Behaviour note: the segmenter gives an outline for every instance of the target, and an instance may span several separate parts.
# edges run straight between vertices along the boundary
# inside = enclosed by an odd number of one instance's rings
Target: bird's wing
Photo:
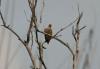
[[[45,28],[44,31],[46,33],[52,35],[52,29],[50,28]]]

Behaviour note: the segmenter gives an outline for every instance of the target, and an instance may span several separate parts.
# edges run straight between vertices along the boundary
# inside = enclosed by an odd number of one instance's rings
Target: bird
[[[50,23],[47,28],[44,28],[44,31],[45,35],[44,33],[45,39],[45,41],[48,45],[52,37],[52,25]]]

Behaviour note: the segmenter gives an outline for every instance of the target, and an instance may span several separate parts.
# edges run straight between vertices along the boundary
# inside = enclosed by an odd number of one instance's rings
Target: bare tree
[[[51,39],[54,39],[61,43],[61,44],[67,48],[68,48],[68,49],[72,55],[73,59],[73,69],[77,69],[79,52],[79,45],[80,31],[86,27],[87,26],[85,26],[81,28],[79,28],[80,21],[83,15],[83,12],[79,12],[80,13],[79,14],[73,22],[66,26],[60,29],[53,35],[46,33],[45,32],[40,30],[38,27],[39,22],[38,24],[37,21],[36,10],[37,4],[37,0],[27,0],[32,14],[31,17],[30,21],[31,20],[29,24],[29,28],[28,29],[26,38],[28,39],[24,40],[23,41],[22,37],[18,36],[20,35],[15,32],[17,31],[15,31],[8,25],[7,24],[7,23],[4,18],[2,13],[0,9],[0,14],[2,21],[3,25],[2,23],[2,26],[14,34],[23,45],[26,49],[29,55],[33,65],[32,64],[33,68],[34,69],[42,69],[44,66],[44,69],[47,69],[47,67],[44,61],[43,57],[44,55],[43,56],[44,49],[43,45],[44,45],[41,41],[40,43],[39,37],[39,33],[42,33],[43,35],[47,35],[51,37]],[[69,44],[68,42],[64,42],[64,41],[58,38],[59,37],[59,33],[63,31],[67,28],[71,26],[72,25],[73,25],[72,30],[72,34],[76,43],[75,47],[76,46],[75,52],[71,49]],[[35,53],[33,51],[32,53],[32,48],[30,47],[32,47],[34,43],[33,42],[33,33],[32,35],[33,31],[35,34],[36,42],[38,46],[37,48],[39,53],[38,59],[39,59],[40,63],[39,67],[37,64],[36,66],[36,62],[33,54]],[[44,0],[43,1],[43,6],[41,10],[40,22],[41,24],[43,11],[44,5]],[[78,11],[79,11],[79,7],[78,6]]]

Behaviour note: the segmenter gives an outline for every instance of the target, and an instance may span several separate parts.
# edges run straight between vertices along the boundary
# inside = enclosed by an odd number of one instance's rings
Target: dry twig
[[[40,23],[42,23],[42,19],[44,8],[45,4],[44,0],[42,0],[42,5],[40,15]]]
[[[39,49],[39,52],[40,60],[45,69],[47,69],[45,63],[44,63],[41,53],[42,55],[41,50],[41,46],[38,39],[38,33],[37,28],[38,30],[37,23],[37,19],[35,13],[35,9],[37,4],[37,0],[33,0],[32,2],[29,0],[28,0],[30,8],[32,13],[30,25],[27,35],[27,41],[29,44],[30,38],[30,33],[34,23],[35,34],[36,36],[36,41],[38,45]]]
[[[87,26],[82,27],[81,29],[79,28],[80,20],[82,19],[83,13],[82,11],[80,14],[79,9],[79,4],[78,6],[78,10],[79,16],[77,21],[75,25],[75,29],[73,25],[72,30],[72,34],[74,38],[76,44],[76,48],[75,51],[76,49],[75,54],[73,57],[73,69],[77,69],[78,62],[79,54],[79,41],[80,35],[80,31],[86,27]]]
[[[36,66],[34,58],[30,49],[27,44],[28,43],[25,43],[22,39],[13,29],[6,25],[6,23],[1,12],[1,9],[0,11],[0,15],[3,22],[3,25],[2,26],[12,32],[18,39],[23,45],[26,49],[29,55],[34,67],[36,68]]]
[[[70,51],[73,56],[74,54],[68,43],[63,42],[63,41],[55,36],[52,36],[52,40],[53,39],[57,40],[58,41],[66,47],[67,47],[69,51]],[[39,30],[36,30],[39,32],[43,34],[45,34],[50,36],[52,35],[50,35]]]
[[[78,19],[78,16],[75,20],[66,26],[60,29],[54,36],[56,36],[61,32],[75,23]]]

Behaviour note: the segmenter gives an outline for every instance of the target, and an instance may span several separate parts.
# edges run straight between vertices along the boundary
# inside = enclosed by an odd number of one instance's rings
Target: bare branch
[[[35,61],[31,52],[31,50],[23,41],[19,36],[20,35],[15,34],[17,33],[15,32],[10,28],[6,26],[2,25],[9,30],[15,35],[16,35],[19,40],[19,42],[20,40],[22,44],[23,42],[23,44],[26,48],[28,52],[31,59],[34,66],[35,68],[36,66]]]
[[[78,20],[74,29],[74,25],[72,28],[72,34],[74,38],[76,43],[76,47],[75,56],[73,56],[73,69],[77,69],[78,62],[79,54],[79,42],[80,34],[80,30],[86,27],[82,27],[81,29],[79,29],[79,25],[81,18],[82,20],[83,12],[80,13],[79,9],[79,5],[77,5],[78,9],[78,13],[79,15]]]
[[[19,35],[13,30],[8,26],[4,25],[1,25],[6,28],[14,34],[22,44],[26,46],[26,45]]]
[[[35,27],[36,31],[36,39],[38,40],[36,40],[39,47],[39,54],[40,58],[39,58],[45,69],[47,69],[47,68],[43,60],[42,55],[42,51],[41,47],[42,47],[39,42],[38,39],[38,32],[37,27]]]
[[[36,65],[34,56],[32,55],[31,48],[28,47],[30,46],[25,46],[27,50],[31,60],[33,65],[35,69],[37,68]]]
[[[67,28],[74,24],[78,19],[78,16],[75,20],[66,26],[60,29],[54,36],[58,35],[58,34]]]
[[[41,62],[45,69],[47,69],[47,68],[43,60],[42,55],[42,47],[39,42],[37,42],[39,46],[39,58]]]
[[[31,38],[29,36],[30,36],[30,32],[32,27],[33,22],[35,26],[34,27],[35,29],[36,41],[39,47],[39,54],[41,61],[41,62],[43,65],[45,69],[47,69],[45,64],[42,58],[41,51],[41,46],[38,39],[38,33],[37,28],[38,30],[37,23],[37,19],[35,15],[35,9],[34,5],[33,5],[31,9],[32,13],[32,16],[29,29],[28,33],[28,38]],[[35,3],[31,3],[33,4]],[[36,1],[36,3],[37,3],[37,2]],[[29,40],[30,40],[31,39],[29,39]]]
[[[0,15],[4,25],[6,25],[6,23],[1,12],[1,9],[0,11]]]
[[[80,13],[79,14],[79,18],[77,22],[76,26],[79,26],[79,23],[83,15],[83,12],[82,12]]]
[[[31,40],[32,38],[31,48],[32,50],[33,40],[33,35],[31,30],[31,37],[32,35]]]
[[[31,20],[29,28],[27,34],[27,41],[25,42],[29,43],[30,39],[30,35],[33,24],[33,18],[31,16]]]
[[[40,49],[41,53],[41,57],[39,57],[40,62],[41,61],[40,65],[40,69],[42,69],[42,65],[43,65],[45,69],[47,69],[47,68],[43,60],[43,47],[41,43],[40,42],[41,46],[40,44],[41,51]]]
[[[33,26],[32,26],[34,22],[35,27],[34,25],[35,30],[36,40],[36,41],[39,47],[39,54],[41,61],[41,62],[43,65],[45,69],[47,69],[45,64],[44,63],[43,58],[42,60],[41,50],[41,46],[38,40],[38,31],[37,30],[38,28],[36,22],[37,24],[37,19],[35,15],[35,10],[37,2],[37,0],[35,0],[35,4],[34,5],[34,0],[33,0],[31,4],[31,8],[32,15],[29,29],[27,33],[27,41],[29,44],[30,38],[30,33]],[[30,2],[28,3],[30,4]],[[30,6],[30,5],[29,5],[29,6]]]
[[[55,39],[65,46],[66,47],[67,47],[69,51],[70,51],[73,56],[74,56],[74,52],[73,51],[70,47],[68,43],[67,44],[58,38],[53,38]]]
[[[27,33],[27,41],[25,42],[29,43],[30,39],[30,36],[31,30],[33,26],[34,23],[35,26],[36,28],[36,19],[37,21],[35,14],[35,7],[36,9],[37,0],[35,0],[35,6],[34,4],[34,0],[32,0],[32,2],[29,0],[28,1],[29,5],[32,13],[30,25]],[[31,7],[30,5],[31,3]]]
[[[78,30],[80,31],[87,27],[88,26],[83,26],[83,27]]]
[[[58,41],[66,47],[67,47],[69,51],[70,51],[73,56],[74,54],[72,50],[69,46],[67,42],[67,44],[61,40],[57,38],[54,36],[51,37]],[[50,36],[52,36],[39,30],[36,30],[39,32],[43,34],[45,34]]]
[[[75,34],[76,34],[74,30],[74,25],[72,28],[72,34],[74,38],[75,42],[76,40],[76,38]]]
[[[37,0],[35,0],[35,5],[34,5],[36,9],[37,4]]]
[[[28,0],[29,6],[31,10],[31,0]]]
[[[44,8],[45,4],[44,0],[42,0],[42,5],[40,13],[40,23],[42,23],[42,19]]]
[[[8,26],[6,26],[6,22],[5,22],[1,12],[0,10],[0,15],[3,22],[3,25],[2,26],[12,32],[18,39],[25,47],[28,53],[33,64],[36,69],[36,67],[35,60],[34,60],[31,50],[28,46],[27,43],[25,43],[17,33],[12,29]]]

